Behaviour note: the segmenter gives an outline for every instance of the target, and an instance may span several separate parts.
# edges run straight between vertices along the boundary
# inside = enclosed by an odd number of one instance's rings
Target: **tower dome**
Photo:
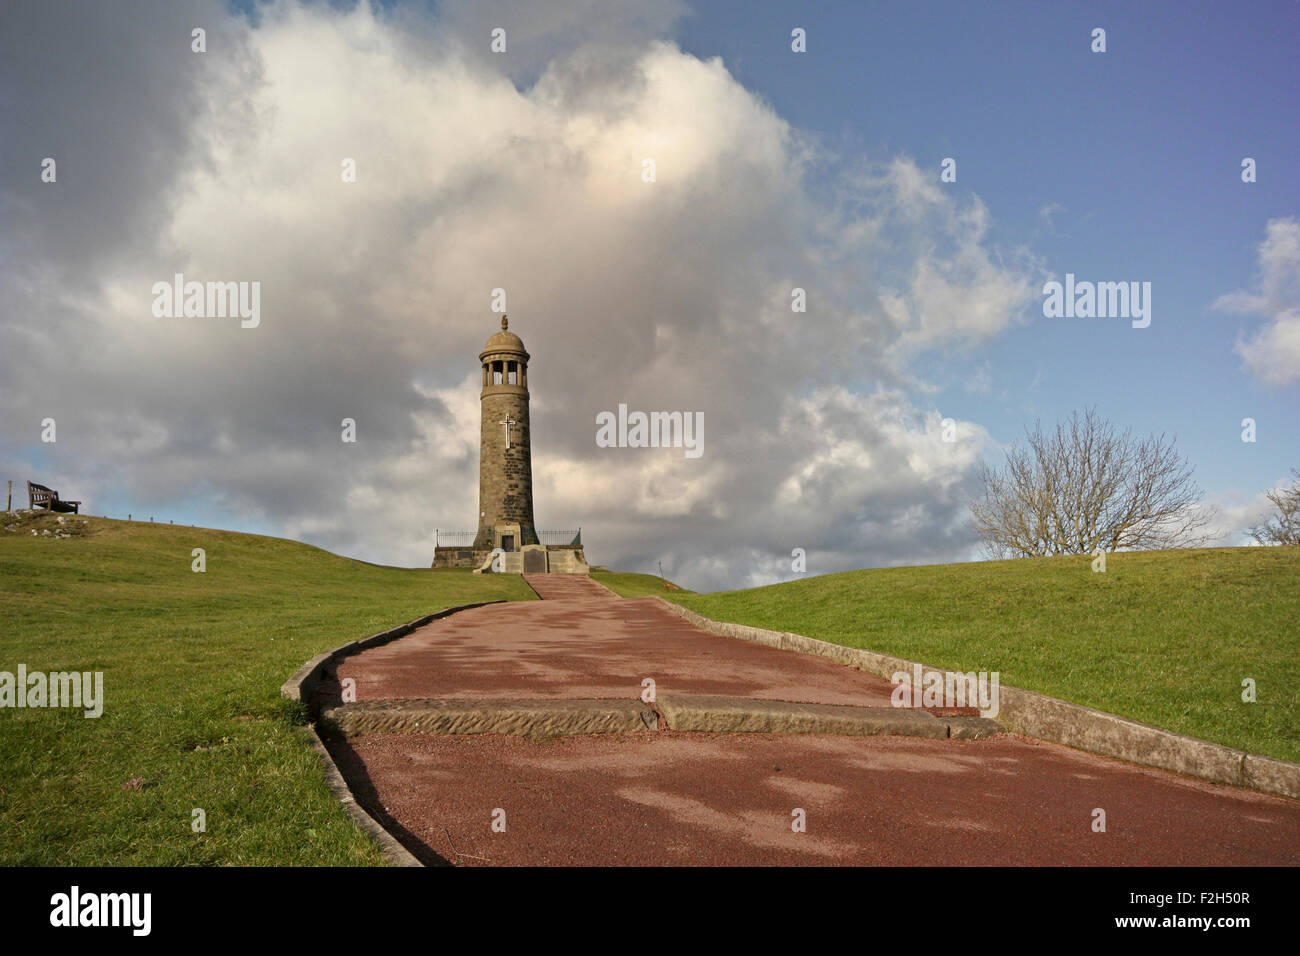
[[[501,331],[495,333],[489,337],[480,356],[482,362],[489,354],[500,353],[513,353],[523,355],[525,362],[529,357],[521,339],[515,334],[508,330],[508,316],[503,314],[501,322]]]

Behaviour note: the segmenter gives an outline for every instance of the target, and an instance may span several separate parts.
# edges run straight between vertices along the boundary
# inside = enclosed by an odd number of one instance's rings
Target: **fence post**
[[[12,480],[7,481],[7,493],[6,512],[12,510]]]

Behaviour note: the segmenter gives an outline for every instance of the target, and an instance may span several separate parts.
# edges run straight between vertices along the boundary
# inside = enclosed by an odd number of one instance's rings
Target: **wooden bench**
[[[79,513],[79,507],[82,501],[65,501],[60,499],[57,491],[29,480],[27,483],[29,496],[29,506],[33,509],[42,507],[50,511]]]

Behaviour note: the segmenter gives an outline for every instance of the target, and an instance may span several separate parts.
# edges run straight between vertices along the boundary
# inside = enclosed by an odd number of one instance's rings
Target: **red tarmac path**
[[[370,735],[335,745],[336,757],[362,803],[424,860],[464,865],[673,864],[740,865],[1300,865],[1300,802],[1202,782],[1011,735],[979,740],[744,734],[697,734],[661,732],[540,739],[499,736]],[[399,640],[342,661],[338,676],[356,678],[359,700],[405,697],[504,698],[638,698],[643,676],[656,679],[656,690],[889,707],[889,682],[830,661],[700,632],[649,599],[621,600],[583,576],[529,576],[543,601],[492,605],[443,618]],[[806,811],[807,832],[791,831],[794,809]],[[1093,832],[1094,809],[1106,812],[1106,833]],[[492,832],[495,809],[505,810],[506,832]]]
[[[399,640],[345,660],[337,673],[357,680],[357,701],[400,698],[508,699],[513,698],[640,698],[643,678],[655,679],[657,694],[686,693],[867,706],[890,706],[890,682],[825,659],[787,652],[699,631],[651,598],[623,600],[583,575],[539,575],[526,578],[545,600],[488,605],[441,618]]]

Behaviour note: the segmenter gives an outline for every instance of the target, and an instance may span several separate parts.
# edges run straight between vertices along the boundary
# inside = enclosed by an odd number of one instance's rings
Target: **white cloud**
[[[1042,205],[1039,209],[1039,215],[1045,224],[1049,233],[1053,235],[1057,235],[1056,226],[1054,217],[1059,214],[1067,211],[1065,207],[1060,203],[1056,202],[1053,202]]]
[[[1214,520],[1208,531],[1211,537],[1206,546],[1211,547],[1234,547],[1257,544],[1248,533],[1248,529],[1265,521],[1276,512],[1276,508],[1263,491],[1249,497],[1239,492],[1222,494],[1210,494],[1200,506],[1213,514]],[[1293,479],[1283,478],[1277,481],[1272,490],[1279,491],[1288,486]]]
[[[1253,290],[1238,290],[1224,295],[1215,301],[1212,308],[1233,313],[1259,314],[1268,318],[1264,325],[1236,344],[1235,349],[1242,356],[1246,369],[1259,381],[1272,385],[1286,385],[1300,381],[1300,220],[1292,218],[1270,220],[1266,227],[1266,236],[1257,249],[1257,275]]]

